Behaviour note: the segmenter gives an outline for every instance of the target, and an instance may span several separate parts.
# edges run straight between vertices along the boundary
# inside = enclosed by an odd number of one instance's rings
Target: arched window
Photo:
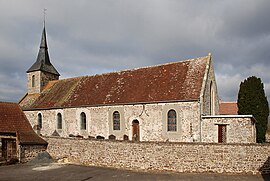
[[[61,113],[58,113],[57,116],[57,129],[62,129],[62,117]]]
[[[215,115],[215,94],[213,86],[213,82],[211,80],[210,87],[210,115]]]
[[[32,75],[32,87],[35,87],[35,75]]]
[[[170,131],[177,131],[177,124],[176,111],[174,110],[170,110],[168,111],[167,124],[167,130]]]
[[[42,127],[42,116],[40,112],[38,115],[38,128],[41,129]]]
[[[86,130],[86,115],[83,111],[80,115],[81,129],[82,130]]]
[[[117,111],[116,110],[113,114],[113,130],[120,130],[120,113]]]

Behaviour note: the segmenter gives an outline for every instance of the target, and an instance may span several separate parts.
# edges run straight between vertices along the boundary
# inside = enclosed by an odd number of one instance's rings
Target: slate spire
[[[41,40],[40,47],[37,58],[36,62],[27,70],[27,73],[35,71],[42,71],[50,73],[56,75],[60,76],[60,74],[58,72],[51,63],[50,60],[48,50],[47,42],[46,37],[45,23],[44,21],[44,26],[43,28]]]

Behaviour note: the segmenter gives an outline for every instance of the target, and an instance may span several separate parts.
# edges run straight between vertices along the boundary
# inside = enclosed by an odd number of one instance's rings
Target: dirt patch
[[[51,157],[49,153],[45,151],[45,152],[40,153],[34,158],[27,163],[29,164],[46,164],[54,162],[53,158]]]
[[[42,171],[56,169],[63,167],[63,164],[55,163],[51,163],[51,164],[44,166],[38,166],[31,169],[37,171]]]

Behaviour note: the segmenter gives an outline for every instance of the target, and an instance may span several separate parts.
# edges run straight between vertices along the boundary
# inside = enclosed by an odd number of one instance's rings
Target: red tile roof
[[[149,102],[159,102],[187,100],[199,100],[203,79],[210,56],[204,57],[154,66],[109,73],[98,75],[73,78],[50,82],[35,101],[32,101],[33,97],[34,96],[28,95],[19,103],[25,111],[37,108],[41,109],[46,108],[66,107],[99,105],[118,104]]]
[[[42,144],[47,145],[47,142],[41,138],[35,133],[25,115],[18,104],[14,103],[0,102],[0,132],[3,133],[16,133],[16,134],[18,138],[19,144]]]
[[[238,113],[238,109],[237,102],[221,102],[219,107],[220,111],[219,109],[221,115],[237,115]]]

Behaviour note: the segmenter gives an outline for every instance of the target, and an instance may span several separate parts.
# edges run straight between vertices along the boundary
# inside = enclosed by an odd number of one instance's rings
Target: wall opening
[[[132,140],[135,141],[140,141],[140,134],[139,125],[139,121],[137,120],[133,120],[132,125]]]
[[[13,159],[17,159],[17,154],[16,139],[2,138],[2,157],[4,157],[4,159],[8,161]]]
[[[37,123],[38,127],[37,127],[39,131],[42,127],[42,116],[40,112],[38,115],[38,125]]]
[[[218,143],[226,143],[226,125],[218,125]]]
[[[35,87],[35,75],[32,75],[32,87]]]
[[[57,116],[57,129],[62,129],[62,117],[61,113],[58,113]]]
[[[215,115],[215,92],[213,87],[213,83],[211,80],[210,87],[210,115]]]
[[[87,125],[86,124],[86,115],[83,111],[80,115],[80,120],[81,130],[86,130]]]
[[[168,111],[167,118],[167,131],[169,131],[176,132],[177,130],[177,122],[176,111],[172,109]]]

